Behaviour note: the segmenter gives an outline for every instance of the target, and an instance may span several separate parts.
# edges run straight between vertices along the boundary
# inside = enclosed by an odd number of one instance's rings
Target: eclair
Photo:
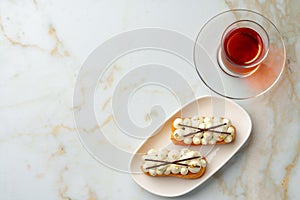
[[[200,145],[204,145],[225,144],[231,143],[235,140],[236,134],[236,129],[229,119],[222,117],[207,117],[196,116],[189,118],[175,118],[172,124],[171,139],[174,144],[179,145],[193,145],[195,146]]]
[[[201,177],[205,172],[207,164],[206,159],[197,151],[192,151],[188,149],[174,150],[160,149],[162,150],[150,149],[143,157],[143,166],[142,164],[141,169],[146,175],[156,177],[174,177],[188,179],[195,179]]]

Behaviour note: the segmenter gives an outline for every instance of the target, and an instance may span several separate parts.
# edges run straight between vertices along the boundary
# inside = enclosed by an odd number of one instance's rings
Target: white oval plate
[[[132,177],[138,185],[150,192],[160,196],[173,197],[182,195],[187,193],[204,183],[207,180],[231,159],[247,141],[251,133],[252,125],[250,117],[244,109],[234,102],[224,98],[208,96],[205,96],[189,103],[169,117],[161,128],[160,128],[137,149],[130,162],[130,166],[129,166]],[[171,124],[176,117],[191,117],[196,115],[205,116],[221,116],[231,119],[233,125],[235,125],[237,132],[236,139],[233,143],[224,145],[192,146],[187,148],[198,150],[206,157],[208,163],[206,171],[204,175],[197,179],[183,179],[171,177],[151,177],[142,173],[140,167],[143,164],[142,155],[152,148],[157,148],[180,149],[185,147],[173,145],[170,139],[171,129]]]

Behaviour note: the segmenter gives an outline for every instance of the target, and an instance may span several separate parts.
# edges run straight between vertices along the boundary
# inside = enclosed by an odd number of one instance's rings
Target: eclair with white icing
[[[172,124],[172,128],[171,139],[174,144],[179,145],[193,145],[195,146],[199,145],[203,145],[226,144],[231,143],[235,140],[236,134],[236,129],[229,119],[222,117],[207,117],[195,116],[191,118],[175,118]]]
[[[161,150],[151,149],[142,157],[144,161],[143,165],[141,167],[142,171],[147,175],[152,176],[156,176],[154,177],[161,176],[165,177],[167,176],[180,178],[191,179],[195,179],[201,177],[205,172],[207,163],[205,158],[197,151],[192,151],[188,149],[174,150],[161,149]]]

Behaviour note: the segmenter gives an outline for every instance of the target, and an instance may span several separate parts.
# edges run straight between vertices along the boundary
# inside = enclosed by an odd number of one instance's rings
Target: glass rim
[[[231,26],[240,22],[249,22],[254,24],[258,26],[264,33],[266,37],[266,44],[264,40],[263,42],[264,50],[264,54],[262,57],[255,60],[248,65],[240,65],[233,62],[232,62],[230,58],[228,58],[227,54],[224,52],[224,56],[227,61],[233,66],[236,68],[241,68],[245,69],[252,68],[260,64],[267,56],[269,51],[270,41],[269,35],[267,31],[266,31],[264,27],[255,21],[246,19],[240,19],[242,20],[237,20],[232,23],[229,25],[227,27],[222,34],[221,40],[220,43],[220,51],[224,51],[224,42],[223,42],[228,30],[229,30]],[[259,32],[255,29],[253,29],[253,27],[242,26],[242,27],[246,27],[251,29],[255,31],[262,39],[263,41],[263,38]],[[231,30],[233,30],[232,28]],[[268,48],[265,48],[266,47]]]

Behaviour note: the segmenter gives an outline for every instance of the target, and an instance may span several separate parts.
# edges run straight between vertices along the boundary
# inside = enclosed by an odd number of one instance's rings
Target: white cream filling
[[[170,151],[166,149],[162,149],[158,151],[154,150],[156,149],[151,149],[147,152],[151,154],[149,155],[147,154],[141,157],[144,159],[148,159],[166,161],[170,161],[172,162],[176,160],[180,160],[193,157],[200,156],[200,158],[196,158],[191,160],[182,161],[179,163],[188,165],[189,166],[185,166],[174,164],[169,164],[149,169],[147,169],[147,168],[161,164],[161,162],[145,161],[141,167],[143,172],[148,172],[151,176],[162,175],[169,175],[170,173],[175,174],[187,175],[189,172],[194,173],[200,172],[200,168],[195,166],[205,167],[206,166],[206,162],[198,151],[192,151],[186,148],[183,149],[179,150],[172,150]],[[157,151],[156,155],[153,154]],[[161,159],[161,158],[165,158],[166,159]]]
[[[204,145],[208,144],[208,141],[204,138],[202,138],[201,141],[202,144]]]
[[[194,136],[193,139],[193,143],[196,144],[196,145],[201,143],[201,138],[196,136]]]
[[[163,160],[167,158],[168,154],[168,150],[166,149],[163,149],[159,150],[157,154],[157,157],[159,160]]]
[[[156,156],[157,155],[157,151],[155,149],[151,149],[148,151],[148,155],[151,155]]]
[[[174,174],[178,174],[179,173],[181,169],[179,168],[181,167],[175,164],[171,164],[171,172]]]
[[[194,159],[193,161],[189,162],[190,167],[189,165],[188,170],[192,173],[198,173],[199,172],[201,168],[199,160],[195,161]]]
[[[226,135],[228,136],[224,139],[225,143],[230,143],[232,140],[232,136],[230,135]]]
[[[172,161],[171,162],[179,159],[180,157],[180,152],[179,152],[176,150],[171,150],[168,154],[168,161]]]
[[[156,169],[149,169],[149,173],[151,176],[155,176],[156,174]]]
[[[200,123],[199,126],[199,128],[204,129],[206,128],[206,124],[204,123]]]
[[[176,118],[173,123],[173,126],[177,129],[183,127],[178,124],[182,124],[183,120],[180,118]]]
[[[220,117],[201,117],[195,116],[190,119],[191,118],[178,118],[174,120],[173,125],[176,129],[173,133],[174,138],[178,141],[183,141],[185,144],[189,145],[193,143],[193,144],[197,145],[202,144],[202,145],[211,144],[216,144],[214,143],[225,141],[225,143],[230,143],[232,140],[232,134],[234,134],[234,129],[231,125],[231,121],[228,119]],[[185,137],[183,136],[194,132],[199,131],[198,129],[190,128],[189,127],[177,126],[179,122],[185,125],[197,127],[204,129],[219,125],[225,123],[227,123],[224,125],[213,129],[213,130],[221,132],[227,132],[231,134],[231,137],[226,137],[230,135],[229,134],[225,134],[212,132],[209,131],[201,132],[188,136]]]
[[[187,144],[191,144],[193,140],[192,141],[192,137],[188,136],[186,137],[184,137],[184,143]]]
[[[234,132],[234,128],[230,126],[229,128],[228,126],[227,132],[231,133],[232,135]]]
[[[156,174],[158,175],[162,175],[164,172],[166,167],[164,165],[162,169],[161,167],[163,166],[156,168]]]
[[[169,165],[164,172],[165,175],[169,175],[171,172],[171,167]]]
[[[204,119],[204,123],[208,123],[211,122],[212,118],[210,117],[205,117]]]
[[[182,141],[184,139],[183,135],[185,135],[185,131],[181,129],[176,129],[173,134],[174,138],[178,141]]]
[[[180,171],[181,175],[187,175],[189,170],[188,169],[187,167],[182,167]]]
[[[201,159],[200,161],[200,165],[203,167],[206,167],[207,163],[205,159]]]
[[[187,118],[184,118],[183,123],[185,125],[191,126],[191,119]]]
[[[197,127],[199,126],[200,122],[200,120],[198,116],[194,116],[191,120],[192,122],[192,126]]]

